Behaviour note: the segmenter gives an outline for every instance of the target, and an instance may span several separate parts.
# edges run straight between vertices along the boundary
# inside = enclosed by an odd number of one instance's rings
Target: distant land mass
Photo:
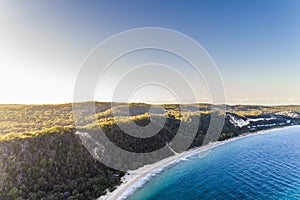
[[[92,156],[82,143],[77,131],[93,132],[95,127],[101,127],[109,139],[122,148],[134,152],[152,151],[168,144],[176,134],[180,123],[193,123],[195,119],[200,119],[197,134],[189,148],[200,147],[202,144],[209,125],[212,113],[215,112],[210,104],[188,104],[179,106],[175,104],[153,105],[138,103],[108,103],[94,102],[96,112],[85,117],[82,122],[82,127],[75,126],[73,117],[72,104],[48,105],[0,105],[0,199],[10,200],[21,199],[55,199],[84,199],[95,199],[103,195],[108,191],[112,191],[121,183],[121,179],[126,173],[107,167]],[[219,139],[220,141],[235,137],[245,133],[255,132],[269,129],[296,125],[300,125],[300,106],[291,106],[227,105],[226,112],[220,112],[219,115],[224,115],[225,121],[223,129]],[[156,136],[139,140],[138,144],[118,127],[114,117],[120,119],[121,123],[127,123],[133,121],[140,126],[145,126],[151,121],[149,111],[150,107],[154,108],[159,106],[164,108],[164,113],[156,114],[166,116],[166,121],[163,127]],[[131,169],[136,169],[146,164],[137,162],[128,167]],[[81,112],[86,114],[85,103],[78,103]],[[124,115],[126,108],[131,112],[129,117]],[[157,159],[148,159],[149,163],[157,162]],[[94,118],[98,120],[95,124]],[[118,158],[122,160],[127,158]]]

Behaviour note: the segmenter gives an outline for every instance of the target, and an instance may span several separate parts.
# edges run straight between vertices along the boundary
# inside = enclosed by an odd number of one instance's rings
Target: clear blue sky
[[[30,0],[23,1],[5,0],[0,2],[0,86],[1,92],[0,103],[56,103],[71,102],[74,82],[79,71],[82,61],[97,44],[114,34],[133,28],[150,26],[170,28],[186,34],[193,38],[207,50],[217,65],[224,80],[228,104],[300,104],[300,36],[300,0],[247,0],[163,1],[158,0],[154,1],[135,0],[131,1],[95,1],[73,0],[65,1],[51,0],[46,1]]]

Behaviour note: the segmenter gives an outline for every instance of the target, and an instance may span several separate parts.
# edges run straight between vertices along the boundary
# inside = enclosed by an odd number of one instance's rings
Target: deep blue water
[[[201,199],[296,199],[300,199],[300,128],[297,127],[289,129],[276,130],[265,134],[256,135],[248,137],[214,148],[206,157],[202,158],[198,155],[192,156],[186,161],[180,162],[152,177],[145,185],[130,196],[125,199],[130,200],[155,200],[178,199],[182,200]]]

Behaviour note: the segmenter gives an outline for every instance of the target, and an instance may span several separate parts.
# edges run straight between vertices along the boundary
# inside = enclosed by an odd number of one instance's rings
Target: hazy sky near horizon
[[[233,104],[300,104],[300,36],[300,0],[239,0],[161,1],[157,0],[151,1],[117,1],[51,0],[46,1],[32,0],[19,1],[13,0],[1,0],[0,5],[0,88],[1,92],[0,103],[59,103],[72,102],[74,85],[82,63],[92,49],[98,44],[113,35],[129,29],[141,27],[163,27],[179,31],[193,38],[206,49],[218,67],[224,82],[226,97],[226,103]],[[163,91],[157,91],[154,96],[139,97],[143,100],[150,98],[163,102],[167,97]]]

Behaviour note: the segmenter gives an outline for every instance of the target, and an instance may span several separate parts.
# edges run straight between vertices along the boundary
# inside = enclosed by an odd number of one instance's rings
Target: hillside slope
[[[0,199],[94,199],[105,193],[107,189],[112,190],[119,184],[124,173],[107,167],[94,158],[83,145],[76,131],[74,124],[71,103],[61,105],[0,105]],[[93,132],[93,127],[98,126],[102,127],[109,139],[122,148],[134,152],[150,152],[164,146],[172,140],[176,134],[180,123],[192,124],[196,119],[200,119],[199,128],[190,148],[201,146],[209,125],[212,110],[210,104],[196,104],[179,107],[178,105],[163,105],[165,113],[157,114],[157,118],[161,115],[167,116],[167,120],[163,128],[153,138],[138,139],[130,137],[119,128],[113,117],[118,117],[123,124],[132,121],[141,126],[147,125],[150,121],[149,108],[159,106],[143,104],[122,104],[114,103],[112,108],[110,103],[96,103],[96,112],[95,116],[87,115],[82,123],[83,127],[75,127],[81,131]],[[223,130],[219,140],[223,140],[234,137],[246,132],[253,132],[278,127],[300,124],[300,106],[279,106],[275,107],[257,106],[227,106],[227,113],[219,113],[226,116]],[[131,169],[135,169],[147,163],[137,163],[127,166]],[[155,157],[145,161],[149,163],[155,162],[164,157]],[[125,109],[129,109],[131,117],[124,116]],[[123,158],[115,154],[115,158],[121,162]],[[92,120],[96,116],[97,123]],[[173,155],[170,151],[166,156]],[[83,113],[87,111],[82,109]]]

